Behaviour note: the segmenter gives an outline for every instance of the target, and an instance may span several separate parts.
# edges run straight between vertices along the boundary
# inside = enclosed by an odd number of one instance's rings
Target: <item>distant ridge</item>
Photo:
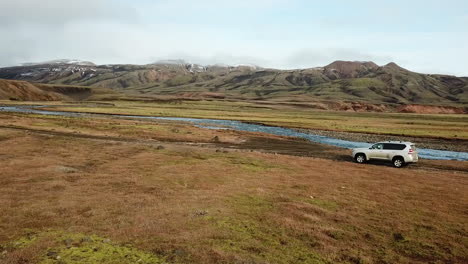
[[[393,62],[391,62],[382,67],[394,69],[397,70],[408,71],[405,69]]]
[[[207,95],[223,98],[266,100],[280,99],[297,102],[317,101],[357,101],[378,104],[424,104],[468,107],[468,78],[437,74],[423,74],[410,71],[392,62],[382,66],[370,61],[335,61],[323,67],[289,70],[267,69],[255,65],[243,64],[234,66],[224,65],[204,65],[189,63],[183,60],[165,60],[146,65],[117,64],[113,65],[97,65],[93,63],[76,60],[58,60],[37,64],[29,64],[23,66],[0,68],[0,78],[52,84],[59,84],[110,88],[121,92],[142,95],[203,96]]]
[[[324,67],[330,74],[336,74],[336,78],[354,78],[366,72],[377,69],[379,66],[372,62],[347,61],[336,61]]]
[[[296,70],[315,69],[323,68],[331,70],[334,69],[345,75],[363,69],[374,69],[380,67],[386,67],[406,70],[393,62],[380,66],[371,61],[346,61],[338,60],[322,67],[314,67],[299,69]],[[176,66],[195,65],[208,68],[209,67],[228,68],[245,67],[254,70],[262,70],[266,68],[255,64],[245,63],[229,65],[221,63],[204,65],[190,62],[182,59],[166,59],[164,60],[159,60],[155,62],[144,65],[134,64],[105,64],[106,66],[119,65],[147,66],[152,65],[172,65]],[[99,66],[91,61],[85,61],[77,59],[58,59],[54,60],[39,62],[30,62],[22,63],[18,66],[3,67],[5,68],[22,67],[44,65],[69,65],[92,66]],[[292,70],[283,70],[287,72]],[[279,70],[278,68],[273,70]]]

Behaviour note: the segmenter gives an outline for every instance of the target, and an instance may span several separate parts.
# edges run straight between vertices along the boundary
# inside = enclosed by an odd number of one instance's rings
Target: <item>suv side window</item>
[[[406,147],[406,145],[402,144],[394,144],[397,146],[395,148],[398,150],[404,150]]]
[[[381,143],[377,143],[379,144],[375,144],[370,148],[373,149],[379,149],[379,150],[383,149],[383,144]]]
[[[407,147],[403,144],[387,143],[385,143],[383,147],[384,149],[389,150],[403,150]]]

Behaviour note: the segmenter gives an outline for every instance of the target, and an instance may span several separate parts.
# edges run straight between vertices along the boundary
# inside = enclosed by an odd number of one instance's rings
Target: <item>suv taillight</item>
[[[409,153],[407,154],[412,154],[413,153],[413,149],[409,149]]]

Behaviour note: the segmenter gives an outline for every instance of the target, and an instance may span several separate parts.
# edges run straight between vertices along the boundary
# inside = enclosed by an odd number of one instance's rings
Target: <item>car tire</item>
[[[360,164],[362,164],[366,162],[366,158],[365,154],[359,153],[355,155],[355,161]]]
[[[404,160],[402,159],[404,158],[399,157],[395,157],[392,161],[393,166],[396,168],[400,168],[404,166],[405,164]]]

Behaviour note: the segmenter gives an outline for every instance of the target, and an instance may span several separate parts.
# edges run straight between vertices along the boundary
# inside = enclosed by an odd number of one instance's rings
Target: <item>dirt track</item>
[[[312,142],[305,140],[285,137],[261,136],[249,136],[247,140],[237,144],[217,142],[210,143],[202,142],[178,141],[171,139],[155,140],[139,139],[128,137],[104,136],[88,134],[74,133],[36,129],[12,126],[0,126],[0,129],[10,129],[24,131],[41,135],[46,135],[68,137],[88,139],[142,144],[156,146],[163,144],[171,144],[182,145],[190,147],[201,147],[222,149],[225,151],[229,150],[234,151],[256,151],[275,154],[317,158],[340,161],[353,162],[350,156],[350,150],[340,148]],[[420,160],[420,163],[408,165],[405,169],[443,170],[453,171],[468,172],[468,162],[453,161]],[[370,165],[374,165],[391,167],[391,164],[385,162],[373,161]]]

